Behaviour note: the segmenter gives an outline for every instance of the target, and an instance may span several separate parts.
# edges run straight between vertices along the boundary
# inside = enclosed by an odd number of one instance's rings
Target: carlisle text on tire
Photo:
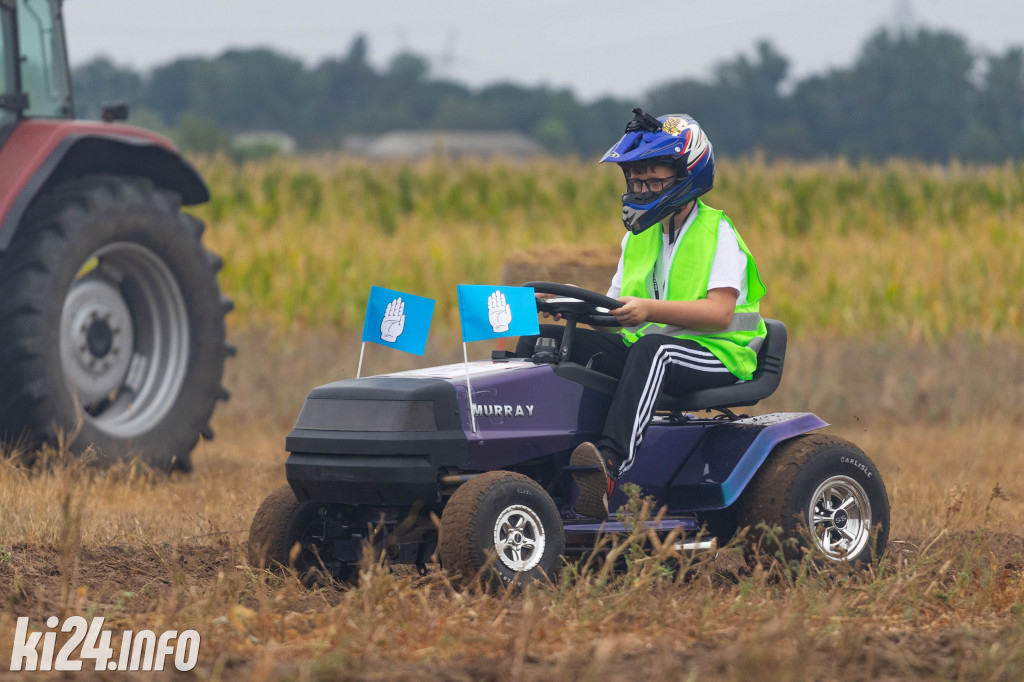
[[[884,553],[889,532],[889,503],[885,487],[875,466],[857,446],[843,439],[822,434],[810,434],[785,441],[775,448],[744,492],[738,512],[739,527],[750,526],[753,540],[763,542],[767,551],[775,552],[775,536],[756,530],[759,523],[782,528],[782,538],[795,539],[815,556],[838,562],[868,562]],[[800,553],[793,544],[787,544],[786,553],[791,558],[799,558]]]

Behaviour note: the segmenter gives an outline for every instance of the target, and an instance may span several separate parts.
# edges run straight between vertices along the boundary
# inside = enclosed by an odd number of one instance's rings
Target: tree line
[[[906,157],[931,161],[997,162],[1024,158],[1024,50],[1017,46],[997,55],[973,51],[963,37],[951,32],[920,29],[913,31],[880,30],[864,42],[852,65],[797,80],[789,79],[789,60],[768,41],[759,42],[750,53],[719,63],[707,79],[683,79],[662,84],[634,99],[610,97],[584,104],[569,90],[501,83],[477,89],[431,75],[429,60],[413,53],[398,54],[381,70],[368,63],[366,37],[356,37],[345,55],[308,67],[299,60],[268,49],[231,49],[214,58],[181,58],[143,74],[99,57],[72,70],[79,117],[98,117],[103,103],[126,102],[132,106],[134,121],[169,132],[186,150],[207,151],[228,147],[231,133],[269,129],[289,134],[303,150],[336,149],[348,135],[373,135],[393,130],[517,130],[532,136],[553,154],[597,155],[604,151],[623,128],[634,105],[656,113],[690,113],[704,126],[720,154],[738,155],[758,151],[768,156],[800,159],[843,156],[852,160]]]

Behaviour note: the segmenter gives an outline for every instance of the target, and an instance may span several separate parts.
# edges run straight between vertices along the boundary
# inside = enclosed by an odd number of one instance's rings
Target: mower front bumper
[[[337,455],[292,453],[286,461],[286,477],[298,499],[379,506],[407,506],[419,501],[426,505],[438,500],[438,470],[426,456]]]

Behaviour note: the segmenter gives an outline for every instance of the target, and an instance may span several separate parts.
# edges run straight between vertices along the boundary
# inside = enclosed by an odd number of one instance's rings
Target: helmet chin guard
[[[675,182],[659,192],[627,192],[622,195],[622,216],[624,227],[636,235],[679,211],[683,206],[709,191],[714,183],[714,154],[710,141],[697,122],[686,114],[673,114],[655,118],[638,108],[634,109],[634,119],[627,125],[625,135],[601,158],[600,163],[608,162],[618,164],[628,179],[628,166],[643,163],[668,165],[675,171]]]
[[[646,227],[638,229],[638,227],[641,223],[645,223],[644,218],[647,213],[646,210],[635,208],[629,205],[624,200],[622,211],[622,218],[624,225],[627,229],[635,234],[642,232]],[[655,223],[651,223],[646,226],[649,227]]]

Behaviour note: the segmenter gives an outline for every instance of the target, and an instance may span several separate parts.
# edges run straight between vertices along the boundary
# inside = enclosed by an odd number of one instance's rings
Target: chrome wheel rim
[[[498,560],[507,568],[516,572],[527,572],[539,564],[544,552],[546,536],[543,524],[534,510],[522,505],[512,505],[503,510],[497,517],[494,527],[493,538]]]
[[[131,242],[116,242],[98,249],[86,260],[68,289],[62,309],[60,331],[60,350],[63,373],[85,420],[115,438],[130,438],[143,433],[160,422],[172,408],[180,393],[187,369],[189,350],[189,322],[184,297],[176,279],[162,259],[145,247]]]
[[[846,476],[833,476],[822,482],[812,496],[808,512],[814,544],[819,551],[831,560],[840,561],[853,559],[861,553],[870,540],[871,522],[871,506],[865,489],[855,480]]]

